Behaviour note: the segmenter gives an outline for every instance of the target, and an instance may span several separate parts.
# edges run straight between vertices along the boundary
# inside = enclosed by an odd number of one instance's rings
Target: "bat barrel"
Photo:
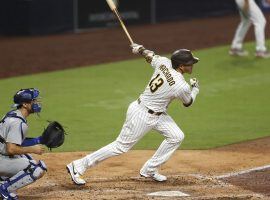
[[[134,43],[123,21],[124,20],[122,20],[120,15],[113,1],[114,0],[106,0],[106,1],[110,8],[116,16],[118,19],[122,27],[130,42],[132,44]]]
[[[113,1],[111,0],[106,0],[108,4],[112,11],[116,9],[116,7]]]
[[[129,40],[132,45],[134,43],[133,40],[130,35],[122,19],[121,18],[121,17],[118,11],[117,10],[113,10],[116,12],[114,12],[120,22],[121,25]]]

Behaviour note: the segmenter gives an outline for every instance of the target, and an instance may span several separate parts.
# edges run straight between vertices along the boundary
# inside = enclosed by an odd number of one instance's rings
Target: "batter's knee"
[[[176,139],[178,143],[180,143],[184,140],[184,136],[185,137],[183,132],[179,132],[177,135],[177,138]]]
[[[184,139],[184,133],[181,131],[179,131],[175,133],[172,138],[169,138],[170,143],[176,143],[180,144]]]
[[[129,144],[126,144],[119,141],[115,141],[114,144],[114,152],[118,155],[128,152],[131,147]]]

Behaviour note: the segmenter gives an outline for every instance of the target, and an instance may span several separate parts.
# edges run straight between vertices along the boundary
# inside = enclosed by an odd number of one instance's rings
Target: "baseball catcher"
[[[46,164],[41,160],[34,160],[30,154],[35,154],[42,155],[46,150],[42,144],[46,145],[49,149],[58,147],[63,144],[64,140],[65,132],[62,126],[57,122],[50,122],[47,128],[44,130],[42,135],[36,138],[27,138],[28,126],[26,118],[31,114],[40,113],[42,108],[39,96],[39,90],[34,88],[20,89],[14,96],[13,100],[14,102],[14,109],[7,113],[0,121],[0,194],[0,198],[6,200],[17,200],[18,198],[16,191],[21,188],[33,183],[44,175],[47,170]]]

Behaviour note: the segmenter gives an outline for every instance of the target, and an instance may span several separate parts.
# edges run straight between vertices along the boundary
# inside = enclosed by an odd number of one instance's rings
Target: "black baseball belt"
[[[149,109],[146,107],[148,109],[148,113],[151,114],[159,116],[162,114],[164,114],[164,112],[156,112],[150,109]],[[141,104],[141,102],[140,98],[137,100],[138,104]]]

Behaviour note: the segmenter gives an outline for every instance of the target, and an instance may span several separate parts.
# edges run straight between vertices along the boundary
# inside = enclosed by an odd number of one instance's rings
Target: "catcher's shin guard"
[[[3,183],[1,186],[3,190],[7,190],[9,192],[13,192],[36,181],[38,179],[42,177],[45,171],[47,171],[47,169],[45,163],[42,161],[37,162],[34,160],[29,160],[29,166],[24,170],[20,171],[15,175]]]

